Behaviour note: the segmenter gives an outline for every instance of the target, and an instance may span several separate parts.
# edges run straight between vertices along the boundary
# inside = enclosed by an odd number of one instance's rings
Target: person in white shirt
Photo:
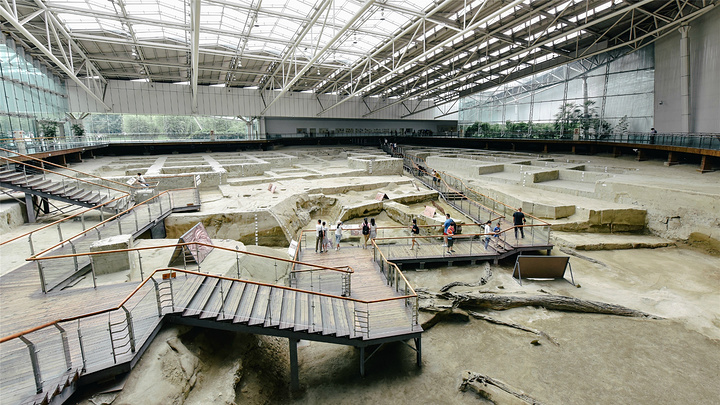
[[[335,233],[336,251],[339,251],[340,247],[340,243],[342,235],[342,222],[338,222],[337,226],[336,227]]]
[[[493,232],[491,228],[491,221],[487,221],[484,226],[484,234],[485,232],[484,238],[485,248],[487,251],[491,236]]]
[[[135,178],[136,183],[141,185],[144,187],[149,187],[149,185],[144,178],[141,173],[137,173],[137,175]]]

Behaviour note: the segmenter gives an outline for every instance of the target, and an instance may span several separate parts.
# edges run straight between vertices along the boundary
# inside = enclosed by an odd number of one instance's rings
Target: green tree
[[[155,134],[159,132],[155,121],[152,116],[136,115],[123,115],[123,132],[130,134]]]

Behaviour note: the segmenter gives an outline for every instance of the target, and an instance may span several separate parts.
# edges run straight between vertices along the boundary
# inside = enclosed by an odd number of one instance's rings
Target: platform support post
[[[416,349],[417,365],[419,368],[422,364],[422,358],[421,341],[421,337],[416,337],[418,338],[414,338],[415,342]]]
[[[293,338],[289,338],[290,363],[291,367],[291,372],[290,370],[291,378],[291,390],[299,390],[299,379],[298,362],[298,358],[297,349],[298,339]]]
[[[360,374],[363,378],[365,375],[365,348],[364,346],[360,346]]]

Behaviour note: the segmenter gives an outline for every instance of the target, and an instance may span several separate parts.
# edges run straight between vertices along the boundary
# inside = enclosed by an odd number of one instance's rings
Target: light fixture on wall
[[[659,105],[663,105],[664,103],[665,102],[661,100],[659,103]]]

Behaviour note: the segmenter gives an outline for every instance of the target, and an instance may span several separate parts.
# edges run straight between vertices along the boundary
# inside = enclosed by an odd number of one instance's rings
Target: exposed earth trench
[[[524,282],[522,287],[511,277],[514,258],[491,264],[436,266],[423,270],[403,271],[422,299],[420,322],[431,326],[422,336],[422,366],[416,366],[414,350],[402,344],[385,345],[367,362],[365,378],[359,376],[359,351],[351,347],[302,341],[299,348],[301,390],[290,392],[289,350],[286,339],[168,325],[163,328],[131,373],[123,380],[86,387],[72,399],[81,404],[207,404],[305,404],[326,403],[349,404],[462,404],[505,403],[596,404],[717,403],[720,393],[720,257],[716,233],[696,232],[670,224],[664,235],[659,224],[675,207],[663,207],[662,196],[649,196],[632,204],[648,209],[645,221],[656,222],[639,232],[609,234],[604,230],[577,233],[590,209],[551,221],[559,230],[553,255],[570,255],[576,286],[561,280]],[[301,229],[313,229],[316,220],[358,222],[364,217],[375,217],[381,226],[408,226],[412,217],[427,225],[439,224],[443,216],[432,219],[419,216],[426,206],[434,204],[459,219],[462,215],[437,199],[437,195],[402,173],[385,174],[350,172],[346,161],[349,151],[342,156],[331,151],[287,149],[288,155],[297,156],[284,179],[278,167],[272,177],[241,177],[202,191],[203,207],[200,213],[173,214],[165,223],[169,243],[198,221],[203,223],[214,240],[284,258],[289,239],[297,239]],[[570,312],[568,307],[551,307],[531,300],[530,305],[501,307],[463,304],[467,297],[483,295],[516,299],[566,297],[579,301],[603,303],[649,316],[621,316],[605,313]],[[650,175],[657,165],[643,169],[638,162],[615,160],[621,166],[632,166],[634,176]],[[248,265],[244,276],[273,272],[260,261]],[[710,219],[716,206],[687,207]],[[116,162],[104,165],[104,175],[118,174],[123,166]],[[669,187],[674,187],[682,176],[700,176],[687,170],[670,179]],[[451,308],[457,313],[431,321],[438,312]],[[391,198],[381,204],[373,199],[381,191]],[[303,179],[304,174],[321,172],[337,174]],[[608,164],[609,158],[590,157],[598,165]],[[266,184],[278,184],[278,192],[269,194]],[[388,233],[406,237],[406,228]],[[653,187],[662,186],[655,177]]]

